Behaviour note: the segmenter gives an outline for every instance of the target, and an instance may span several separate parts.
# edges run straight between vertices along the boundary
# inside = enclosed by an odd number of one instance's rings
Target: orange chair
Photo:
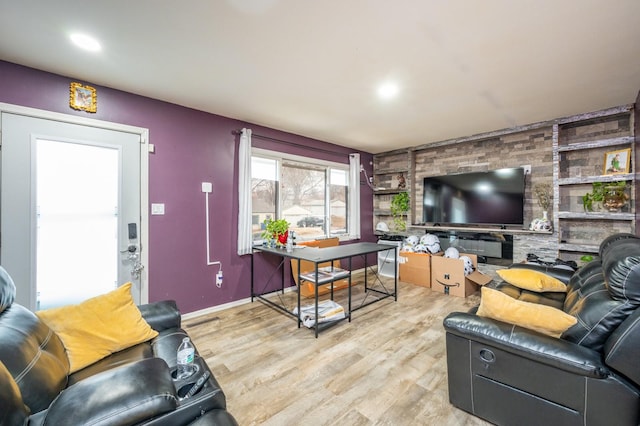
[[[291,269],[294,280],[299,289],[300,293],[303,297],[310,298],[315,297],[315,292],[314,283],[303,279],[299,284],[298,269],[298,259],[291,259]],[[349,279],[343,279],[332,282],[318,285],[318,294],[321,295],[329,293],[333,284],[333,291],[349,287]],[[316,247],[321,248],[335,246],[339,245],[339,239],[335,237],[325,239],[302,242],[298,244],[310,247]],[[300,265],[300,274],[312,272],[315,270],[315,264],[311,262],[303,260]],[[330,266],[333,262],[334,267],[340,268],[340,261],[336,260],[332,262],[325,262],[317,265],[320,267]]]

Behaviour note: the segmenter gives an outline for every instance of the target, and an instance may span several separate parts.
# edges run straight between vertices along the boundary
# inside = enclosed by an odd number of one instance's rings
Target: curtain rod
[[[321,148],[309,146],[289,141],[287,141],[271,137],[258,134],[252,132],[252,137],[254,137],[279,143],[291,146],[304,148],[337,156],[349,156],[349,154],[344,154],[329,150]],[[241,135],[243,131],[239,130],[234,130],[231,134],[237,135]]]

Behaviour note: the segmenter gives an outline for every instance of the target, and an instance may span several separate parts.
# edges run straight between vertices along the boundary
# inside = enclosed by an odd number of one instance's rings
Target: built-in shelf
[[[554,126],[553,154],[558,196],[555,200],[555,226],[558,236],[558,251],[569,258],[579,259],[582,254],[597,254],[599,249],[598,241],[614,232],[633,232],[636,226],[635,185],[637,185],[635,173],[628,173],[601,175],[603,153],[628,147],[634,149],[635,141],[632,112],[633,105],[574,116]],[[580,192],[588,185],[599,183],[606,184],[625,180],[631,186],[629,205],[624,212],[585,212],[580,202]],[[632,152],[630,169],[635,171]]]
[[[631,221],[635,219],[635,215],[632,213],[601,212],[574,212],[562,211],[558,213],[558,219],[574,219],[597,220],[608,220]]]
[[[392,214],[390,210],[376,209],[374,209],[374,215],[383,216],[392,216]],[[405,216],[409,215],[407,214],[409,213],[403,213],[400,215]]]
[[[396,168],[392,169],[388,169],[374,170],[372,175],[398,174],[396,173],[406,173],[409,171],[405,168]]]
[[[391,194],[396,194],[409,191],[405,188],[401,189],[384,189],[374,190],[374,194],[378,195]]]
[[[504,228],[506,229],[497,228],[464,227],[458,226],[445,226],[423,225],[413,224],[408,226],[409,228],[413,228],[437,231],[445,231],[452,230],[456,231],[473,232],[498,233],[509,234],[530,234],[551,235],[553,231],[535,231],[519,228]]]
[[[607,139],[585,142],[577,142],[562,146],[558,146],[558,152],[563,152],[579,150],[598,148],[604,147],[608,147],[620,145],[630,144],[634,142],[634,136],[625,136],[622,137]]]
[[[570,185],[587,184],[597,182],[604,182],[602,183],[612,182],[632,180],[634,179],[634,173],[626,173],[624,174],[606,175],[581,177],[563,178],[558,179],[558,185],[562,186],[565,185]]]
[[[599,253],[599,245],[584,245],[580,244],[560,243],[559,248],[560,251],[570,252],[589,253]]]

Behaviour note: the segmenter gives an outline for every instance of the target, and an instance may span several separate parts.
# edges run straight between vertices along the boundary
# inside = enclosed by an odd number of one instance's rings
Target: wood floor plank
[[[420,286],[399,282],[399,296],[397,302],[390,298],[354,312],[351,323],[345,320],[326,330],[316,339],[313,332],[305,327],[298,328],[295,320],[260,301],[246,304],[185,321],[184,326],[226,393],[228,409],[241,425],[455,425],[487,425],[483,421],[451,406],[448,401],[445,337],[442,321],[449,312],[468,310],[480,301],[477,293],[465,299],[441,294]],[[297,304],[297,293],[290,292],[272,297],[284,300],[291,309]],[[364,296],[364,286],[360,284],[353,287],[354,298]],[[346,305],[346,290],[335,294],[335,300]],[[394,285],[390,280],[384,284],[390,289]],[[311,299],[303,299],[303,304],[311,303]]]

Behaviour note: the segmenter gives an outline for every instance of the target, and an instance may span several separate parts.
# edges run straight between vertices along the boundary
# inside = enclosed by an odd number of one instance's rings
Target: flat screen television
[[[524,208],[525,176],[523,168],[508,168],[483,172],[477,172],[428,177],[424,178],[423,207],[423,222],[444,225],[491,225],[495,226],[524,225]]]

